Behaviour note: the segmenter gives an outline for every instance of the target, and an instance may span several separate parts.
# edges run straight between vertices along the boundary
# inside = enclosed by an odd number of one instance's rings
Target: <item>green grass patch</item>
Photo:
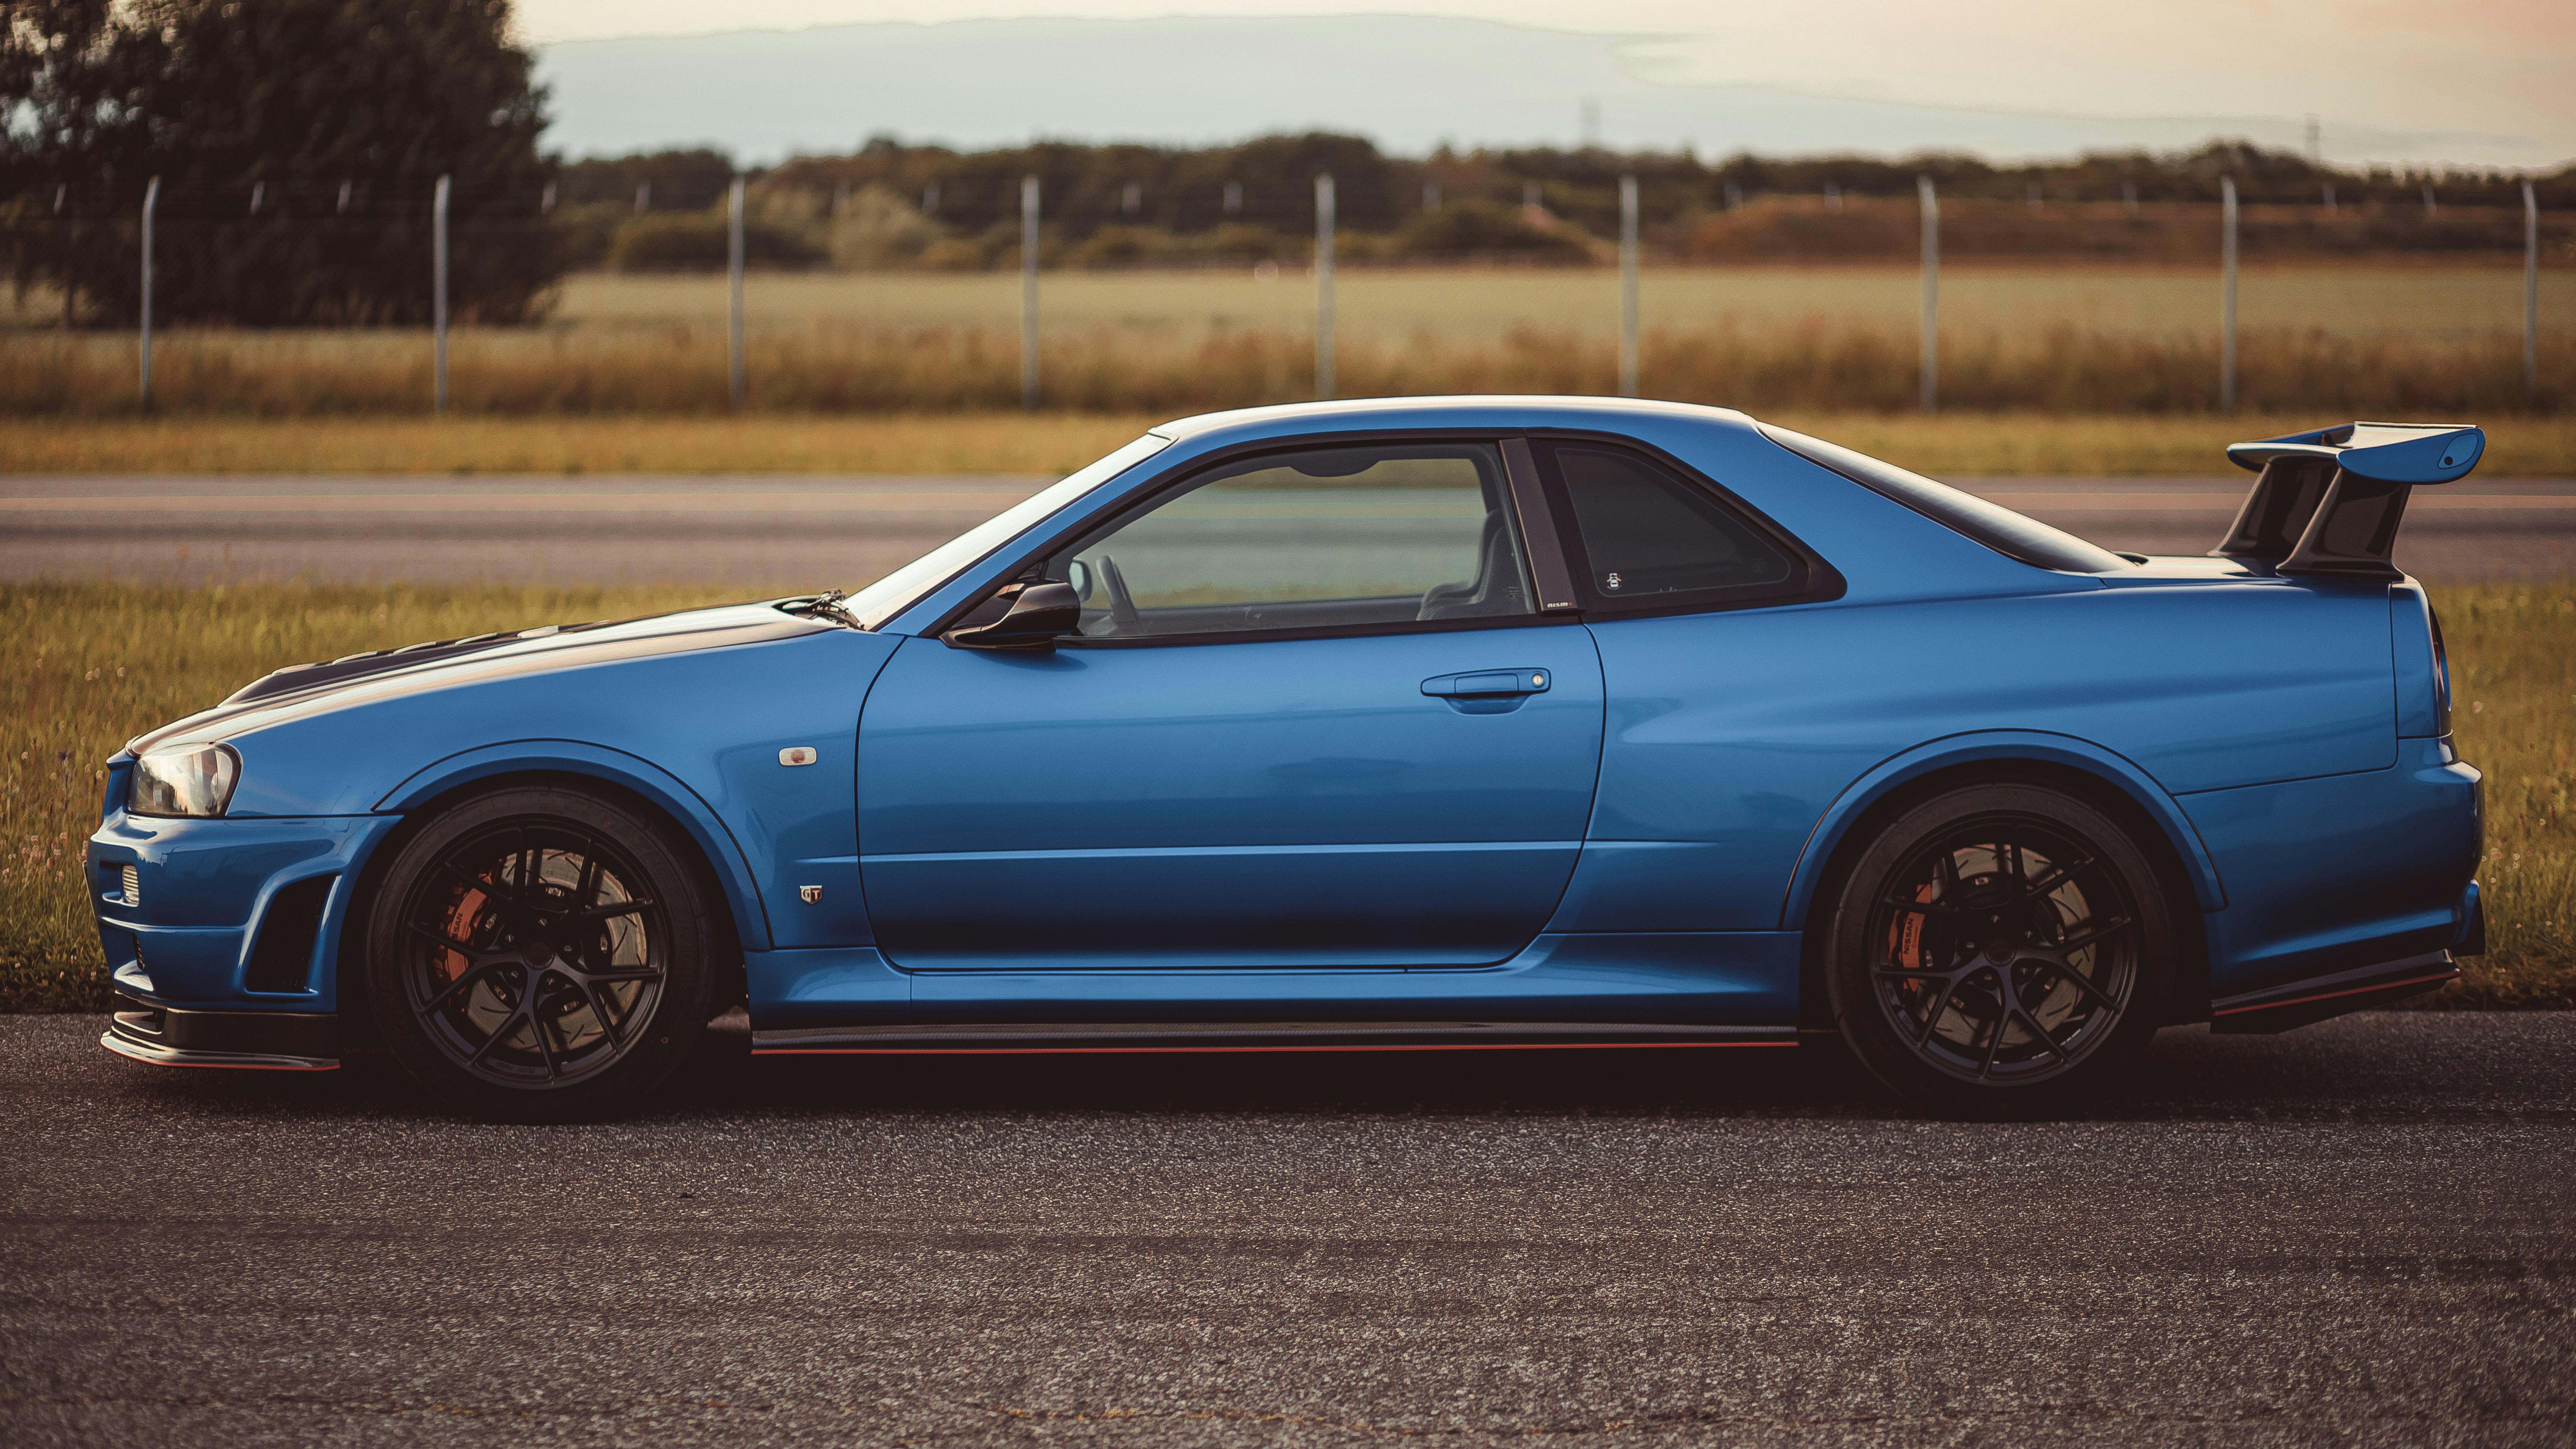
[[[184,589],[87,583],[0,586],[0,950],[0,1011],[104,1010],[110,990],[84,891],[83,844],[98,818],[105,759],[134,734],[205,707],[275,666],[493,629],[645,614],[720,601],[739,592],[719,588],[359,587],[269,585]],[[2576,1007],[2576,584],[2465,586],[2436,590],[2454,661],[2461,753],[2486,771],[2489,955],[2468,961],[2465,980],[2426,1001],[2433,1006]]]

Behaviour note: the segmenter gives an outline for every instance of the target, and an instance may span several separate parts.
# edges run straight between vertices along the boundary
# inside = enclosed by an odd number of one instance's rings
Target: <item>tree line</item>
[[[2102,250],[2147,257],[2202,247],[2198,232],[2119,237],[1995,209],[2208,203],[2231,176],[2248,206],[2353,207],[2376,220],[2337,231],[2275,223],[2282,245],[2412,249],[2508,245],[2501,211],[2483,227],[2409,219],[2427,183],[2450,208],[2517,207],[2521,177],[2500,173],[2330,169],[2298,154],[2220,141],[2181,154],[2105,153],[2046,163],[1998,164],[1970,156],[1764,158],[1578,148],[1443,149],[1421,157],[1388,156],[1364,138],[1317,132],[1195,148],[1057,141],[971,151],[875,136],[849,151],[747,169],[718,149],[671,149],[569,161],[541,150],[547,104],[502,0],[0,0],[0,248],[16,285],[59,290],[68,321],[124,325],[138,310],[139,209],[157,176],[155,312],[165,318],[256,324],[417,325],[430,313],[430,200],[435,177],[449,176],[453,315],[498,324],[534,317],[566,271],[593,266],[658,269],[722,265],[724,192],[746,174],[753,203],[747,238],[754,265],[986,267],[1017,261],[1021,178],[1041,180],[1046,263],[1100,266],[1303,259],[1315,226],[1314,177],[1332,174],[1347,259],[1594,261],[1618,232],[1618,178],[1635,175],[1650,243],[1676,257],[1871,255],[1904,239],[1889,204],[1909,204],[1921,175],[1962,207],[1962,244],[2023,251]],[[2544,206],[2576,207],[2576,167],[2539,179]],[[1830,215],[1845,207],[1880,210],[1874,223]]]

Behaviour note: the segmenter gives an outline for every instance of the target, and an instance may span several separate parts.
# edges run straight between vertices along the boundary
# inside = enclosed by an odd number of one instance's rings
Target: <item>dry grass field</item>
[[[2543,274],[2543,388],[2535,399],[2522,388],[2518,269],[2430,264],[2248,269],[2241,292],[2241,396],[2250,407],[2384,413],[2474,409],[2484,415],[2566,411],[2576,396],[2576,272]],[[2219,284],[2209,268],[1952,267],[1942,283],[1943,400],[1954,408],[2156,413],[2210,411],[2217,405]],[[1650,395],[1773,409],[1904,411],[1916,401],[1918,280],[1907,267],[1657,268],[1643,278],[1643,389]],[[746,298],[751,406],[767,412],[971,411],[1019,401],[1018,281],[1005,273],[755,274]],[[1314,294],[1309,277],[1238,270],[1058,273],[1043,281],[1045,402],[1051,410],[1177,413],[1310,396]],[[1346,271],[1337,288],[1340,390],[1349,395],[1484,391],[1602,392],[1615,387],[1616,274],[1599,269],[1450,269]],[[461,329],[452,340],[453,406],[464,415],[727,412],[725,290],[721,278],[581,275],[568,280],[550,322],[525,329]],[[157,402],[167,412],[282,416],[424,412],[430,396],[430,339],[421,332],[172,330],[156,341]],[[57,333],[34,296],[0,332],[0,416],[132,415],[137,409],[137,341],[126,333]]]
[[[1598,339],[1616,334],[1617,280],[1609,269],[1345,269],[1336,280],[1336,331],[1353,339],[1497,341],[1515,331],[1566,332]],[[2240,282],[2241,327],[2459,341],[2520,328],[2522,277],[2515,267],[2431,265],[2247,267]],[[2215,268],[1976,265],[1946,268],[1940,293],[1944,323],[1966,335],[2063,327],[2128,335],[2215,332],[2220,309]],[[1648,268],[1640,275],[1643,325],[1677,330],[1803,322],[1809,319],[1911,331],[1919,313],[1919,276],[1911,266]],[[1307,329],[1316,306],[1311,276],[1293,269],[1266,278],[1246,269],[1177,272],[1063,272],[1042,277],[1041,315],[1049,327],[1167,336]],[[823,324],[908,331],[950,327],[1016,333],[1019,279],[1005,272],[754,275],[746,285],[746,324],[754,328],[799,330]],[[568,280],[549,325],[558,328],[723,326],[727,305],[722,278],[582,274]],[[2542,276],[2544,317],[2576,318],[2576,270],[2549,270]]]
[[[185,591],[100,584],[0,585],[0,857],[0,1010],[100,1009],[108,1001],[106,974],[82,890],[82,846],[97,817],[103,760],[136,731],[197,710],[277,665],[491,629],[659,611],[715,600],[729,591],[256,586]],[[2430,1005],[2576,1007],[2576,582],[2542,586],[2479,586],[2437,590],[2457,672],[2457,733],[2464,756],[2488,771],[2486,883],[2490,896],[2490,954],[2469,962],[2467,978]]]
[[[2464,340],[2520,328],[2523,280],[2517,266],[2422,263],[2248,265],[2241,274],[2240,323],[2245,328]],[[1337,279],[1337,330],[1348,339],[1495,341],[1519,329],[1609,338],[1616,330],[1617,274],[1607,269],[1345,268]],[[1941,278],[1942,320],[1966,334],[2064,328],[2129,335],[2214,332],[2220,310],[2215,267],[1952,263]],[[1048,272],[1042,279],[1041,315],[1049,328],[1193,339],[1208,332],[1306,330],[1315,307],[1311,275],[1292,267],[1267,276],[1250,268]],[[1647,267],[1640,280],[1644,325],[1681,330],[1819,320],[1911,331],[1918,317],[1919,276],[1912,266],[1766,264],[1722,267]],[[753,329],[983,330],[1017,336],[1020,282],[1013,272],[752,273],[746,285],[746,324]],[[728,299],[721,276],[578,274],[567,279],[547,322],[518,336],[604,329],[707,329],[720,346]],[[19,298],[0,291],[0,333],[51,331],[59,304],[39,288]],[[2564,329],[2576,315],[2576,269],[2549,268],[2542,276],[2542,315]]]

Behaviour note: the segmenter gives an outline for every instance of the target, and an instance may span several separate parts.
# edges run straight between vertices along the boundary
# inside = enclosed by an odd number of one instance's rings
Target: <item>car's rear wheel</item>
[[[1846,874],[1827,940],[1827,980],[1840,1037],[1873,1075],[1908,1098],[1952,1112],[2046,1112],[2070,1105],[2131,1069],[2161,1022],[2174,952],[2172,923],[2155,870],[2118,824],[2082,800],[2035,785],[1995,784],[1960,788],[1920,802],[1887,823]]]
[[[439,815],[404,843],[381,878],[367,916],[366,995],[388,1050],[440,1102],[481,1115],[514,1120],[573,1120],[631,1109],[688,1056],[706,1023],[715,954],[709,911],[693,873],[657,824],[613,800],[569,788],[513,788],[473,798]]]

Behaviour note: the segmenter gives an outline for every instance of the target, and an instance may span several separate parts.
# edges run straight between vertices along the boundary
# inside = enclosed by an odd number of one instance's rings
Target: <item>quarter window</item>
[[[1802,586],[1803,566],[1795,557],[1709,492],[1636,453],[1561,443],[1549,450],[1579,540],[1580,564],[1594,607],[1661,607],[1794,592]]]
[[[1045,575],[1071,584],[1084,605],[1080,637],[1103,640],[1399,625],[1526,615],[1532,612],[1530,588],[1496,450],[1487,443],[1356,446],[1269,454],[1222,466],[1178,492],[1048,558]]]

